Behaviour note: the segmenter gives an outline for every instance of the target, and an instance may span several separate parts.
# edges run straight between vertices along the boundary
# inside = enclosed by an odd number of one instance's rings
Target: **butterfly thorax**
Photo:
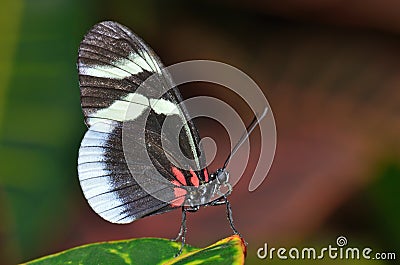
[[[229,181],[229,173],[224,169],[218,169],[216,172],[210,175],[210,181],[202,184],[196,187],[190,186],[185,187],[187,192],[185,200],[185,206],[188,206],[194,209],[198,209],[200,205],[203,206],[210,205],[213,201],[217,201],[224,197],[228,196],[231,192],[232,188],[228,181]]]

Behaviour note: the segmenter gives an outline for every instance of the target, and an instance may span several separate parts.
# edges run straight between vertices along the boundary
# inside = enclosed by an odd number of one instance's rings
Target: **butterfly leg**
[[[232,214],[232,211],[230,203],[226,197],[225,198],[225,202],[227,214],[227,218],[231,227],[232,231],[233,229],[234,234],[236,234],[240,236],[242,238],[241,234],[239,233],[234,225]]]
[[[182,207],[182,218],[180,230],[177,237],[172,241],[176,241],[180,239],[181,237],[181,246],[178,252],[175,256],[176,257],[180,255],[182,253],[184,245],[185,245],[187,228],[186,223],[186,216],[187,212],[194,212],[198,210],[200,208],[198,207],[194,207],[188,208]]]
[[[222,200],[216,200],[210,203],[211,206],[216,206],[220,205],[225,204],[226,207],[227,217],[228,220],[231,228],[234,233],[235,234],[239,236],[244,242],[247,246],[247,242],[245,241],[244,240],[241,234],[239,233],[234,224],[232,215],[232,211],[230,203],[227,198],[227,197],[224,196]]]
[[[186,230],[186,211],[187,211],[183,206],[182,209],[182,218],[181,223],[180,230],[176,238],[174,239],[171,240],[173,241],[178,241],[180,238],[185,236]]]
[[[185,207],[182,207],[182,218],[180,230],[176,238],[171,240],[176,241],[178,241],[181,237],[181,246],[178,252],[178,253],[175,254],[175,257],[179,256],[182,252],[185,242],[186,230],[187,232],[186,223],[186,213],[187,211]]]

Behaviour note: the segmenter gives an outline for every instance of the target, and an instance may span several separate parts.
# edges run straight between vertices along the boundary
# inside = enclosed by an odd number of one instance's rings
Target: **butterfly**
[[[94,25],[84,37],[79,47],[77,66],[79,74],[79,82],[84,120],[88,129],[83,138],[79,149],[78,168],[79,181],[84,195],[92,209],[103,218],[112,223],[123,224],[130,223],[140,218],[163,213],[176,209],[182,209],[182,220],[177,240],[181,238],[182,243],[179,255],[185,243],[186,227],[186,213],[196,211],[203,206],[226,205],[228,221],[234,233],[239,234],[233,223],[231,207],[227,197],[232,191],[226,166],[233,152],[226,161],[223,167],[212,173],[208,172],[198,131],[182,101],[182,96],[158,57],[145,42],[126,27],[116,22],[106,21]],[[247,130],[251,132],[259,120],[255,118]],[[249,134],[245,134],[236,146],[237,148]]]

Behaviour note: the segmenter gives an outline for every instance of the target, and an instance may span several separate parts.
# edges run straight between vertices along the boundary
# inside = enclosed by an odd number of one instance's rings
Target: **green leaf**
[[[235,235],[230,237],[223,239],[203,249],[197,248],[187,245],[184,246],[183,252],[180,256],[174,257],[180,247],[180,243],[166,239],[154,238],[144,238],[118,241],[98,243],[91,244],[78,247],[31,261],[23,264],[36,265],[59,264],[78,264],[82,265],[99,264],[104,264],[123,265],[130,264],[134,265],[145,264],[172,264],[176,265],[181,264],[244,264],[246,248],[242,240],[239,236]]]
[[[163,264],[169,265],[188,264],[228,264],[226,265],[244,264],[244,261],[246,253],[246,247],[244,243],[240,237],[236,235],[223,239],[205,248],[192,250],[187,253],[182,253],[182,255]]]

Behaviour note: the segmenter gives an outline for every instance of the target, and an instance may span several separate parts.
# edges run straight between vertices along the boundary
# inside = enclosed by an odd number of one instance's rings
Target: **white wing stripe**
[[[152,58],[151,58],[147,52],[145,53],[144,54],[145,60],[151,68],[152,69],[156,72],[159,73],[161,73],[161,70],[159,66],[153,62]]]
[[[111,173],[107,170],[103,169],[99,170],[95,170],[84,172],[78,172],[79,178],[80,181],[91,178],[95,178],[101,176],[109,175]]]
[[[104,146],[107,140],[108,136],[107,134],[103,134],[99,133],[98,132],[99,136],[93,135],[89,135],[87,134],[82,141],[81,144],[82,147],[97,146]],[[96,133],[96,132],[91,131],[91,132]]]
[[[102,120],[101,122],[97,122],[96,125],[96,126],[90,128],[90,131],[99,133],[103,133],[108,134],[112,132],[114,130],[115,126],[114,121],[106,120]],[[87,135],[89,132],[88,130]]]
[[[95,162],[93,163],[87,163],[79,164],[78,167],[78,171],[80,174],[92,171],[96,171],[105,170],[105,163],[103,162]]]
[[[116,121],[120,121],[120,122],[128,120],[133,120],[140,116],[148,107],[142,104],[131,102],[116,100],[113,104],[106,108],[98,110],[98,111],[89,115],[90,118],[99,118],[108,119]],[[87,121],[92,125],[99,119],[91,119]],[[134,103],[134,107],[130,106]]]
[[[152,72],[152,70],[148,63],[141,57],[136,53],[132,53],[129,55],[129,59],[131,60],[140,67],[145,70]]]
[[[108,192],[113,189],[109,184],[109,176],[105,176],[103,177],[91,179],[88,179],[81,182],[82,189],[86,197],[89,198],[95,197],[96,195],[101,194]]]
[[[107,119],[121,122],[129,120],[134,120],[140,116],[150,106],[157,114],[172,115],[182,115],[179,110],[177,106],[173,103],[167,100],[163,99],[148,99],[144,96],[140,94],[136,93],[130,93],[124,97],[120,100],[117,100],[112,104],[109,107],[101,109],[89,115],[88,123],[91,125],[101,122],[101,119]],[[106,132],[107,128],[104,129]]]
[[[128,206],[126,205],[122,205],[115,208],[113,208],[101,213],[99,213],[102,217],[111,222],[116,223],[122,224],[125,223],[129,223],[135,220],[136,219],[132,216],[128,216],[127,213],[124,213]]]
[[[92,65],[85,65],[80,63],[79,66],[79,73],[82,75],[104,78],[108,78],[123,79],[132,75],[128,72],[118,68],[110,66]]]
[[[87,198],[90,205],[95,211],[97,213],[101,215],[104,219],[109,220],[108,215],[106,211],[117,207],[121,210],[118,210],[121,212],[126,208],[120,205],[123,204],[123,203],[117,195],[116,193],[112,192],[107,192],[109,193],[104,193],[97,196],[93,197],[90,198],[85,196]],[[105,182],[104,185],[108,185]]]
[[[78,164],[88,163],[93,162],[97,162],[104,161],[104,158],[103,154],[80,154],[78,158]]]
[[[81,146],[80,150],[79,151],[79,157],[82,156],[102,155],[104,154],[105,150],[105,148],[96,146]]]
[[[160,68],[154,64],[150,57],[146,53],[144,59],[135,53],[131,53],[128,57],[112,62],[113,65],[86,65],[79,62],[79,71],[81,75],[94,76],[92,77],[110,78],[123,79],[133,75],[135,75],[146,70],[150,72],[154,71],[160,72]]]
[[[120,68],[128,72],[132,75],[139,73],[143,71],[142,67],[141,67],[137,64],[128,59],[124,59],[116,62],[115,63],[119,69]]]
[[[150,99],[150,103],[151,107],[157,114],[172,115],[174,114],[179,115],[180,113],[178,107],[173,103],[164,99]]]

